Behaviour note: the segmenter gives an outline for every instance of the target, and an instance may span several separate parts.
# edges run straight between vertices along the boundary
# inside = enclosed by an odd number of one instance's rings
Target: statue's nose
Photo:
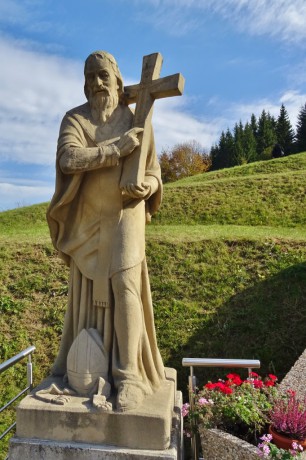
[[[100,87],[103,83],[103,81],[99,75],[96,75],[94,79],[94,86],[96,87]]]

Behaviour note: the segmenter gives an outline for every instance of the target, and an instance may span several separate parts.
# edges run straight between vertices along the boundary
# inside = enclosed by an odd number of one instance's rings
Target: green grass
[[[291,171],[306,171],[306,152],[268,161],[264,161],[256,162],[241,166],[237,166],[230,168],[214,171],[185,178],[177,182],[173,182],[167,185],[167,187],[173,187],[182,186],[195,183],[200,183],[213,181],[236,177],[247,176],[272,174],[272,175],[280,173],[287,173]]]
[[[271,371],[282,378],[305,348],[306,332],[304,324],[306,312],[306,224],[305,219],[306,153],[205,174],[167,185],[162,210],[147,229],[147,254],[152,291],[158,341],[165,364],[177,368],[179,388],[186,394],[187,370],[181,367],[182,357],[251,358],[262,360],[262,374]],[[45,217],[47,203],[0,213],[0,361],[6,360],[31,344],[36,346],[37,350],[34,355],[34,380],[36,384],[47,375],[58,349],[67,298],[68,270],[58,258],[51,244]],[[0,403],[7,401],[21,385],[24,380],[20,366],[0,376]],[[217,378],[224,373],[219,369],[211,369],[204,372],[195,371],[202,378]],[[12,412],[0,418],[0,432],[14,416]]]
[[[33,237],[38,236],[45,231],[47,227],[46,220],[46,212],[48,203],[42,203],[42,204],[13,209],[8,211],[0,212],[0,237],[15,237],[20,235],[23,237]]]
[[[276,240],[285,239],[291,241],[306,241],[306,234],[305,227],[285,227],[251,226],[227,225],[189,225],[184,224],[180,225],[151,225],[147,227],[147,237],[155,241],[164,240],[175,243],[179,243],[188,241],[193,242],[204,240],[219,239],[225,240],[229,239],[242,240],[256,240],[261,241],[266,240]]]
[[[187,185],[178,184],[178,186],[165,187],[165,204],[154,220],[154,224],[216,224],[289,227],[293,226],[306,225],[306,215],[304,206],[306,199],[306,171],[298,171],[272,175],[231,177],[226,179],[221,179],[210,182],[194,183]]]

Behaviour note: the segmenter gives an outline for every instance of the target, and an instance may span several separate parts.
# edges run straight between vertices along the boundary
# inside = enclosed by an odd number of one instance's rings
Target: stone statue
[[[82,340],[92,337],[99,345],[103,374],[103,382],[111,386],[116,397],[115,406],[118,411],[126,411],[136,408],[145,396],[155,391],[165,377],[163,365],[156,341],[152,303],[145,253],[145,221],[158,210],[161,201],[162,191],[160,168],[154,146],[151,118],[154,98],[178,94],[171,86],[171,77],[157,80],[156,64],[149,77],[150,58],[161,55],[150,55],[142,74],[142,82],[149,78],[151,84],[156,82],[156,96],[152,88],[145,111],[141,103],[140,94],[144,94],[145,83],[124,89],[122,77],[114,57],[105,51],[93,52],[86,60],[84,70],[86,103],[67,112],[61,124],[57,148],[55,193],[47,212],[47,218],[53,243],[60,256],[70,268],[68,303],[59,353],[52,369],[54,375],[67,375],[70,383],[67,361],[70,352],[70,370],[75,368],[75,350],[81,350],[80,341],[69,351],[84,329],[93,332],[82,335]],[[127,105],[137,99],[135,115]],[[85,373],[89,365],[85,362],[83,366]]]

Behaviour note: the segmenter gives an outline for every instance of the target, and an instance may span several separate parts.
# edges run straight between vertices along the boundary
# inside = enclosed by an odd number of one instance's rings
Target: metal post
[[[33,372],[31,359],[31,355],[28,356],[27,371],[27,386],[29,387],[28,392],[29,393],[30,393],[33,387]]]
[[[193,366],[190,366],[189,385],[189,398],[190,410],[193,411],[194,407],[194,396],[196,389],[196,378],[194,374]],[[191,441],[191,446],[192,456],[193,460],[197,460],[198,456],[197,435],[194,431],[193,422],[191,425],[192,434]]]

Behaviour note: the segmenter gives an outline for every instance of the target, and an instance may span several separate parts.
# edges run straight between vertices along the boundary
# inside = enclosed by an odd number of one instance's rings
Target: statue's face
[[[116,77],[109,61],[105,59],[92,59],[88,64],[86,69],[85,76],[85,83],[88,93],[89,98],[101,96],[102,97],[109,96],[113,96],[117,95],[118,90],[119,86]]]

